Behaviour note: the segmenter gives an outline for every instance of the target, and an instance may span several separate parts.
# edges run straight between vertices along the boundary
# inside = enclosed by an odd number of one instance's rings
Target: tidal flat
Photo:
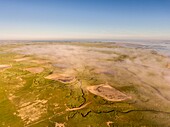
[[[94,43],[86,42],[31,42],[19,43],[8,43],[0,44],[0,127],[170,127],[170,58],[166,56],[151,50],[131,47],[125,47],[119,43],[106,43],[98,42]]]

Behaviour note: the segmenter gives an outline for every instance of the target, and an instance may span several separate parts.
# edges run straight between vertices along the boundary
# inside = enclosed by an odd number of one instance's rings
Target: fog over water
[[[119,43],[124,46],[126,47],[135,48],[139,48],[143,49],[154,50],[158,52],[159,53],[166,55],[170,57],[170,40],[159,40],[161,41],[155,40],[97,40],[93,39],[95,40],[89,39],[91,40],[84,39],[86,40],[31,40],[27,41],[23,40],[22,42],[22,40],[16,41],[17,40],[13,41],[2,40],[1,39],[0,44],[17,43],[28,43],[33,42],[31,43],[43,42],[41,43],[46,42],[54,42],[52,43],[58,42],[62,42],[60,43],[65,42],[94,42],[92,43],[99,42],[104,42]]]
[[[160,53],[170,56],[170,41],[134,41],[134,42],[132,41],[130,42],[124,42],[124,45],[128,47],[137,48],[147,49],[154,50]]]

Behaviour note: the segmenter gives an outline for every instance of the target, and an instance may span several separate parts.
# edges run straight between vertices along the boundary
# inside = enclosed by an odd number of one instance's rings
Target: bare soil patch
[[[73,111],[82,109],[89,105],[91,102],[90,102],[88,103],[87,103],[83,105],[80,107],[75,108],[71,108],[71,109],[67,107],[66,111]]]
[[[120,101],[126,100],[131,98],[131,97],[126,95],[126,94],[123,93],[118,90],[117,90],[109,85],[105,84],[100,84],[102,85],[92,86],[87,87],[88,91],[92,93],[93,94],[97,95],[109,101],[115,101],[113,102]]]
[[[64,83],[71,83],[75,81],[75,77],[73,76],[72,76],[65,74],[52,74],[44,78],[54,80]]]
[[[163,76],[166,82],[167,81],[169,84],[170,82],[170,72],[169,71],[163,74],[165,75]]]
[[[28,68],[24,69],[30,72],[35,74],[40,73],[44,71],[44,68],[40,67],[34,67],[30,68]]]
[[[48,63],[48,61],[42,60],[30,60],[30,62],[38,64],[44,64]]]
[[[111,121],[110,121],[106,122],[106,123],[108,127],[111,127],[111,123],[112,124],[114,123]]]
[[[13,67],[10,65],[0,65],[0,71],[4,71],[3,70]]]
[[[170,62],[167,66],[168,69],[170,69]]]
[[[27,124],[31,124],[30,123],[38,120],[42,115],[42,114],[46,113],[46,110],[45,105],[47,101],[45,100],[36,100],[36,101],[32,103],[28,102],[21,105],[21,107],[18,111],[18,116],[22,118],[21,119]]]
[[[24,58],[20,58],[14,60],[17,62],[19,62],[29,60],[31,58],[25,57]]]
[[[59,63],[55,64],[57,63],[53,64],[53,66],[61,69],[65,69],[68,68],[69,65],[61,63]]]
[[[115,75],[115,72],[113,70],[105,69],[96,69],[95,72],[97,74],[102,74],[111,75]]]
[[[65,127],[64,123],[57,123],[56,121],[55,126],[56,127]]]

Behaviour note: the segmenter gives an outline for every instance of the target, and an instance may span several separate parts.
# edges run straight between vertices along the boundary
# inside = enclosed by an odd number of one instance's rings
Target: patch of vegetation
[[[114,61],[119,62],[123,61],[128,58],[130,57],[127,55],[119,55],[118,57],[114,57]]]

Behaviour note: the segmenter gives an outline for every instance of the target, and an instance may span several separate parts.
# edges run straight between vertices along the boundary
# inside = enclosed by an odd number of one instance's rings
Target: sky
[[[153,39],[170,40],[170,0],[0,0],[0,40],[58,40],[63,39],[67,40],[72,39],[105,39],[109,40],[120,39]]]

